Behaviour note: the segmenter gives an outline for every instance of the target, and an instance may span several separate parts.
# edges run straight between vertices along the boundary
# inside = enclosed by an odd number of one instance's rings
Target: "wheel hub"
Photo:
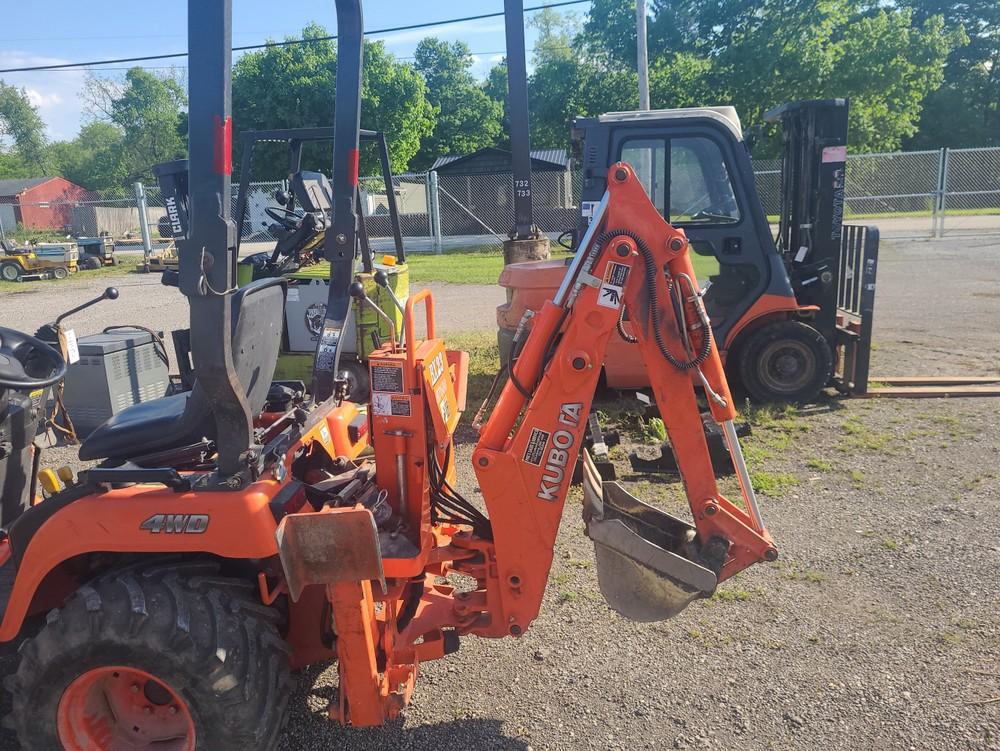
[[[758,372],[761,381],[771,390],[778,393],[793,393],[802,388],[811,380],[816,368],[816,363],[814,355],[808,346],[800,342],[786,339],[773,342],[764,350],[759,361]]]
[[[59,739],[67,751],[89,751],[97,748],[112,751],[138,751],[144,749],[155,749],[159,751],[195,751],[195,735],[194,724],[186,702],[169,686],[145,671],[121,666],[110,666],[89,670],[78,677],[67,687],[60,700],[57,713]]]

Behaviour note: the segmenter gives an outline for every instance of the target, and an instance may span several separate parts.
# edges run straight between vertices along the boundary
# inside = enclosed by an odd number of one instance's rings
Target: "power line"
[[[0,69],[0,73],[15,73],[75,69],[124,63],[153,61],[187,57],[188,53],[171,53],[165,54],[82,62]],[[480,20],[504,16],[504,11],[496,12],[395,27],[365,31],[366,35],[384,34]],[[291,40],[233,47],[232,51],[236,52],[337,40],[337,34],[315,38]],[[525,12],[583,4],[592,0],[565,0],[524,8]]]

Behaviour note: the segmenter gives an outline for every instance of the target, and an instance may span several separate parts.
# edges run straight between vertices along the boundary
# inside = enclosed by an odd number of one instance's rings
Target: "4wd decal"
[[[558,423],[571,429],[559,428],[552,433],[550,445],[544,457],[543,473],[536,496],[547,501],[557,501],[567,475],[567,468],[576,457],[572,450],[576,440],[575,431],[579,429],[583,407],[583,403],[564,403],[560,408]]]
[[[140,530],[148,531],[154,534],[164,533],[171,534],[204,534],[209,526],[210,519],[209,515],[193,514],[156,514],[143,521],[140,526]]]

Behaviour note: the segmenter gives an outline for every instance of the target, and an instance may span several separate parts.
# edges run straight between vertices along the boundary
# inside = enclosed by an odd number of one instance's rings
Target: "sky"
[[[37,2],[0,3],[0,69],[177,52],[186,51],[186,2],[179,0],[170,3],[129,0],[44,0]],[[303,0],[276,3],[272,0],[233,0],[233,38],[235,46],[259,43],[271,38],[298,37],[303,26],[314,20],[335,33],[336,23],[333,1]],[[88,116],[81,96],[87,72],[79,70],[0,74],[4,82],[24,88],[46,123],[48,137],[53,140],[72,139]],[[390,51],[402,59],[411,59],[417,43],[426,36],[465,41],[474,54],[474,73],[481,78],[505,54],[504,19],[495,18],[417,30],[397,32],[370,37],[383,40]],[[364,9],[366,30],[502,11],[504,0],[419,0],[366,0]],[[184,58],[148,63],[168,69],[171,63],[186,73]],[[95,69],[95,76],[122,76],[125,70]],[[529,27],[525,39],[530,52],[536,33]],[[542,4],[545,0],[525,0],[526,7]],[[569,9],[582,13],[589,7],[583,4]],[[123,69],[128,65],[106,66]]]

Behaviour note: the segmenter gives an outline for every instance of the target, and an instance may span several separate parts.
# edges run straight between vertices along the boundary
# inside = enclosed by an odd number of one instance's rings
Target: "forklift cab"
[[[834,99],[787,103],[764,115],[767,121],[782,126],[782,190],[776,239],[757,192],[753,167],[738,115],[733,107],[711,107],[610,113],[573,121],[573,149],[582,169],[580,212],[573,234],[582,238],[605,191],[609,167],[622,160],[632,165],[661,216],[688,236],[699,278],[705,285],[703,298],[729,377],[760,401],[810,401],[828,384],[845,393],[864,393],[867,386],[878,235],[876,228],[843,225],[847,142],[848,100]],[[561,259],[508,265],[499,280],[509,291],[509,300],[497,310],[500,352],[505,359],[524,311],[536,310],[554,293],[564,268]],[[604,364],[606,386],[622,389],[644,388],[650,380],[625,336],[613,336]]]
[[[620,160],[633,165],[657,209],[672,225],[685,230],[693,252],[702,258],[698,268],[708,268],[705,302],[718,341],[722,342],[763,294],[790,295],[789,278],[775,246],[757,192],[739,118],[734,107],[715,107],[615,113],[575,120],[573,133],[583,172],[579,233],[584,232],[594,207],[605,192],[608,166]]]

